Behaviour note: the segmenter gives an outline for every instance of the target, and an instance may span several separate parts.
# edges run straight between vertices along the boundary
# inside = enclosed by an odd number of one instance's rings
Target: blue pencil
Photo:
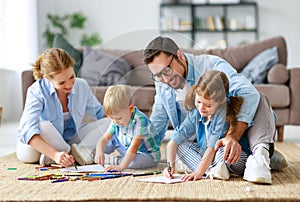
[[[69,181],[69,179],[68,178],[64,178],[62,179],[57,179],[50,182],[53,183],[62,182]]]

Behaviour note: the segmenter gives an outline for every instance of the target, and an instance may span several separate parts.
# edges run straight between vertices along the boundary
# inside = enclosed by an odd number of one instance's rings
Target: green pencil
[[[76,170],[78,170],[76,164],[76,162],[74,162],[73,165]]]

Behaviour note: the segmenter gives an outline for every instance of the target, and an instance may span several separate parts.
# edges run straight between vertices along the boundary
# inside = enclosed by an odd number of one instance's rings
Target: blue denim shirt
[[[200,55],[185,54],[188,64],[188,72],[186,80],[189,85],[193,86],[206,71],[211,70],[218,70],[224,72],[228,77],[230,84],[229,93],[234,96],[241,96],[245,99],[238,116],[238,121],[247,122],[249,127],[253,125],[253,120],[259,101],[260,95],[253,85],[242,75],[237,73],[237,71],[225,60],[217,56],[204,54]],[[159,82],[155,82],[156,93],[155,100],[150,118],[156,129],[160,139],[163,139],[168,126],[169,120],[174,128],[179,127],[185,119],[186,113],[184,109],[181,109],[180,105],[176,101],[175,90],[166,84]]]
[[[39,121],[50,121],[59,133],[63,135],[64,129],[63,109],[59,100],[55,89],[51,82],[46,79],[39,79],[28,88],[25,106],[19,125],[18,132],[18,137],[21,142],[27,144],[33,135],[41,133],[39,126]],[[89,88],[89,86],[85,80],[77,77],[72,90],[68,96],[68,108],[71,115],[73,119],[75,132],[77,132],[82,122],[83,117],[86,111],[90,117],[98,120],[104,117],[104,112],[103,108]]]
[[[193,109],[192,111],[188,112],[187,116],[179,128],[176,128],[174,133],[171,135],[170,139],[174,141],[178,145],[192,137],[196,133],[197,142],[199,146],[205,150],[208,147],[214,148],[217,141],[225,136],[227,131],[229,127],[228,123],[226,121],[226,106],[218,109],[213,116],[212,115],[209,124],[208,122],[207,131],[207,135],[206,133],[204,124],[207,122],[206,118],[202,116],[197,109]],[[247,132],[245,132],[239,142],[240,142],[243,151],[245,151],[248,155],[250,152],[250,148],[249,143],[247,137]]]

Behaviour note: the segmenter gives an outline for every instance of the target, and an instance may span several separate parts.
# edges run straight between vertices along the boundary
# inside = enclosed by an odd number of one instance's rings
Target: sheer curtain
[[[0,104],[3,108],[3,121],[17,121],[21,114],[23,106],[22,107],[21,85],[20,76],[22,71],[30,68],[30,64],[36,59],[38,52],[37,21],[37,0],[0,0],[0,87]]]

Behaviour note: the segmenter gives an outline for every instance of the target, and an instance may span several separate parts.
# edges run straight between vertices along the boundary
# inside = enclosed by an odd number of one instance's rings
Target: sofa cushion
[[[96,86],[107,86],[117,84],[126,84],[128,80],[123,76],[132,69],[129,63],[123,59],[102,51],[103,50],[97,49],[91,51],[87,46],[82,52],[89,51],[90,52],[84,61],[82,66],[80,70],[79,76],[83,78],[87,81],[89,85]],[[86,53],[83,54],[86,55]]]
[[[254,85],[258,91],[263,92],[268,98],[272,107],[275,108],[285,108],[290,106],[290,101],[291,103],[290,96],[291,98],[290,91],[290,90],[288,86],[280,84],[257,84],[259,85]]]
[[[154,87],[142,87],[132,86],[131,88],[132,96],[133,94],[132,100],[134,105],[136,106],[143,112],[148,116],[150,116],[151,111],[154,101],[154,99],[156,92]],[[108,87],[106,86],[90,86],[91,90],[95,95],[101,104],[103,104],[103,101],[105,93]]]
[[[151,77],[151,72],[149,68],[145,65],[142,66],[138,67],[137,67],[131,70],[128,75],[127,80],[127,84],[133,86],[154,86],[154,82]]]
[[[264,83],[265,79],[266,79],[268,70],[274,65],[278,62],[278,56],[277,47],[272,47],[274,48],[267,49],[256,56],[249,62],[241,72],[241,74],[242,74],[248,78],[253,84],[259,84]]]
[[[74,66],[74,71],[76,75],[78,75],[80,68],[82,64],[82,54],[76,49],[64,38],[61,36],[62,35],[56,34],[54,39],[53,46],[55,48],[60,48],[66,51],[76,62],[76,64]]]
[[[287,82],[289,78],[289,73],[285,65],[281,64],[275,64],[268,72],[267,77],[268,83],[275,84],[283,84]]]
[[[134,68],[139,67],[143,65],[144,65],[143,59],[143,50],[132,50],[114,49],[101,49],[105,52],[116,56],[121,58],[125,60]]]

